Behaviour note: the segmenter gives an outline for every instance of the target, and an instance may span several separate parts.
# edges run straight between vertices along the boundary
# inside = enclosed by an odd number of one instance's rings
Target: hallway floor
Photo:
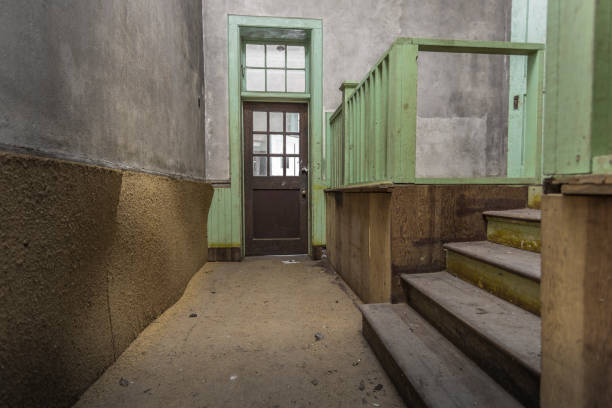
[[[359,301],[338,275],[306,257],[262,257],[247,259],[240,263],[208,263],[194,276],[181,299],[148,327],[90,389],[81,398],[76,407],[375,407],[404,407],[402,401],[361,334],[361,315],[356,305]],[[290,258],[299,262],[292,264],[282,263]],[[323,334],[321,340],[314,338],[317,333]]]

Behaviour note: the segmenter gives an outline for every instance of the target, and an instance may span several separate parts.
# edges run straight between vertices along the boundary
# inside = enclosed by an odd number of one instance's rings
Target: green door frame
[[[219,196],[221,201],[215,200],[209,216],[209,230],[218,230],[221,224],[229,220],[240,220],[240,222],[231,222],[229,233],[223,240],[228,242],[214,242],[214,246],[240,247],[244,257],[244,216],[242,112],[242,100],[307,102],[309,107],[309,253],[312,253],[312,246],[324,244],[325,235],[324,192],[324,176],[321,171],[323,120],[323,64],[322,23],[321,19],[306,19],[228,15],[228,54],[229,116],[230,173],[231,185],[229,191]],[[310,58],[310,79],[309,94],[241,93],[241,27],[249,27],[283,29],[297,29],[308,31]]]

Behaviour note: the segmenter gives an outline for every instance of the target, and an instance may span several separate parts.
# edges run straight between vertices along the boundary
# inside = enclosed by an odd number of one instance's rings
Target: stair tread
[[[538,253],[498,244],[487,241],[473,241],[469,242],[464,242],[448,243],[444,244],[444,248],[458,253],[490,264],[530,279],[539,282],[541,277],[541,255]]]
[[[490,211],[486,211],[482,213],[486,216],[492,216],[496,217],[513,219],[525,221],[530,221],[541,222],[541,210],[537,209],[527,208],[521,208],[523,209],[500,210]]]
[[[360,306],[363,315],[401,371],[427,406],[434,407],[486,407],[490,406],[501,407],[518,407],[522,406],[508,393],[407,304],[369,304]]]
[[[541,375],[541,321],[539,317],[493,295],[444,271],[443,272],[416,274],[403,274],[402,279],[414,288],[466,324],[527,367],[533,372]]]

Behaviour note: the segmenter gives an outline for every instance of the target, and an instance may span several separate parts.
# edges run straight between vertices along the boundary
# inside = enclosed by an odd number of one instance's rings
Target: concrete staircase
[[[447,252],[447,270],[442,272],[402,275],[407,304],[368,304],[360,306],[363,316],[363,333],[408,405],[421,407],[539,407],[539,394],[541,347],[541,322],[539,316],[540,250],[540,211],[531,209],[484,212],[487,222],[487,241],[451,243],[445,245]]]

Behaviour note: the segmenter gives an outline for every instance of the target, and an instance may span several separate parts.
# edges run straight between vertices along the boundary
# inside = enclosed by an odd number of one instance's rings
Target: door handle
[[[308,168],[306,167],[302,167],[301,170],[302,173],[304,174],[308,174]]]
[[[304,197],[306,197],[307,193],[306,189],[302,189],[301,191],[301,195]]]

